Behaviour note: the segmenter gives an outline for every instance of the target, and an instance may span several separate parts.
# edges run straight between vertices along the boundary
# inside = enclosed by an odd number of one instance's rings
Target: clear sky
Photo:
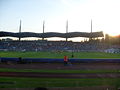
[[[45,32],[66,32],[66,20],[68,20],[69,26],[69,30],[67,31],[72,32],[76,31],[81,32],[90,32],[91,28],[91,18],[93,22],[93,32],[100,31],[102,31],[111,35],[119,35],[120,33],[120,0],[0,0],[0,31],[17,32],[18,32],[20,19],[22,20],[22,31],[25,32],[34,32],[41,33],[42,31],[42,24],[44,19],[45,21]]]

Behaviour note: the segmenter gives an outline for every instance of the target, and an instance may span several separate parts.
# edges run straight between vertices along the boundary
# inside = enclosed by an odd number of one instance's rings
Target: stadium
[[[17,90],[27,90],[26,88],[32,88],[28,90],[34,90],[35,87],[44,87],[49,90],[74,90],[72,89],[81,90],[114,90],[119,88],[120,86],[120,72],[119,74],[120,68],[120,45],[119,43],[120,37],[117,38],[116,41],[111,43],[110,36],[109,38],[106,34],[105,38],[104,35],[102,31],[98,32],[92,32],[92,23],[91,26],[91,32],[68,32],[68,25],[66,25],[66,33],[50,32],[45,32],[44,29],[44,24],[43,27],[43,33],[23,32],[21,32],[21,21],[19,31],[18,33],[10,32],[0,31],[0,37],[11,37],[18,38],[18,40],[6,39],[1,39],[0,42],[0,79],[1,77],[0,86],[2,88],[23,88]],[[88,39],[80,42],[77,42],[69,41],[69,38],[73,38],[76,37],[83,37]],[[67,39],[63,41],[52,41],[46,40],[46,38],[50,38],[53,37],[58,37]],[[40,38],[40,40],[20,40],[28,37],[33,37]],[[68,61],[69,61],[67,65],[64,65],[64,55],[68,56]]]

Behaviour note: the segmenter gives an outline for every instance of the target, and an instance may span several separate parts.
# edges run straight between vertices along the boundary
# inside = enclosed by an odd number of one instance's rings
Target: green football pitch
[[[22,78],[16,77],[0,77],[0,82],[13,82],[13,84],[2,84],[1,83],[0,88],[16,88],[14,87],[21,88],[22,88],[41,87],[39,86],[44,87],[74,87],[78,86],[77,87],[100,86],[109,86],[120,87],[120,79],[116,77],[117,78],[88,78],[74,79],[52,78],[26,78],[20,77]],[[0,57],[14,57],[31,58],[63,58],[65,54],[66,55],[70,58],[72,58],[72,52],[7,52],[2,52],[1,50],[0,55]],[[110,53],[94,52],[73,52],[74,58],[113,58],[120,59],[120,54],[112,53],[114,54]],[[65,70],[59,70],[59,72],[74,73],[106,73],[118,73],[120,72],[109,70],[106,71],[102,70],[95,70],[87,71],[81,70],[83,71],[74,70],[70,70],[66,72]],[[23,72],[47,72],[49,71],[43,70],[21,70]],[[13,69],[3,68],[0,69],[1,72],[10,71],[14,72],[18,70]],[[57,71],[51,70],[51,71],[49,70],[50,73],[55,72]],[[20,72],[20,70],[18,71]]]
[[[57,78],[25,78],[21,77],[23,78],[13,77],[0,77],[0,82],[8,82],[13,84],[2,84],[1,83],[0,88],[26,88],[41,87],[85,87],[100,86],[112,86],[118,88],[120,85],[120,78],[87,78],[77,79],[73,79]],[[100,88],[99,90],[101,90]],[[112,90],[111,88],[110,90]]]
[[[116,59],[120,58],[120,54],[118,53],[110,53],[96,52],[72,52],[74,53],[70,52],[14,52],[6,51],[2,52],[1,50],[0,55],[0,57],[16,57],[31,58],[63,58],[64,55],[66,55],[70,58],[72,58],[72,53],[74,56],[73,58],[92,58],[90,59],[95,58],[101,58],[99,59],[106,58],[116,58]]]

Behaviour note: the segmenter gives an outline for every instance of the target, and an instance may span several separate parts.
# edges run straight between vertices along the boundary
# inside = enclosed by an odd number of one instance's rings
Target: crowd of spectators
[[[105,43],[101,42],[98,40],[90,41],[78,42],[66,41],[68,42],[64,41],[49,41],[43,40],[40,40],[36,41],[0,41],[0,50],[9,51],[79,51],[77,52],[82,51],[101,51],[107,48],[108,47]]]

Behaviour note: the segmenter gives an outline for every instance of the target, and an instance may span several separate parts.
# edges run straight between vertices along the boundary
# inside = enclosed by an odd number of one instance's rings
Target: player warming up
[[[65,55],[64,58],[64,66],[68,65],[68,56]]]

